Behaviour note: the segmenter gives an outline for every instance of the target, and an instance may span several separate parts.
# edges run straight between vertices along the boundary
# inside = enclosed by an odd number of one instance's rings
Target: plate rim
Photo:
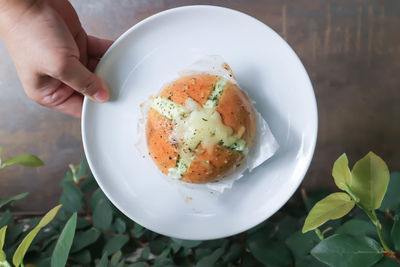
[[[84,96],[81,121],[81,132],[84,151],[89,167],[94,177],[100,188],[111,202],[115,206],[126,215],[133,221],[154,232],[170,237],[191,240],[209,240],[228,237],[245,231],[254,227],[260,224],[269,218],[285,205],[302,183],[313,159],[318,137],[318,127],[319,123],[318,108],[314,88],[309,75],[304,65],[295,51],[277,32],[266,24],[256,18],[245,13],[231,8],[215,5],[185,5],[164,10],[151,15],[132,26],[118,37],[108,49],[101,59],[98,65],[99,66],[110,57],[112,50],[132,32],[143,25],[163,16],[179,11],[183,11],[193,9],[208,9],[208,8],[224,10],[245,17],[261,25],[274,33],[279,38],[292,54],[304,72],[306,77],[306,81],[309,85],[307,89],[309,88],[311,92],[312,111],[314,116],[310,119],[314,121],[315,126],[312,132],[313,138],[310,147],[310,151],[303,169],[296,181],[289,191],[290,193],[283,197],[278,202],[279,204],[265,212],[262,220],[239,228],[234,231],[225,232],[224,234],[208,236],[196,239],[179,236],[179,234],[174,235],[149,227],[139,219],[135,218],[123,208],[118,203],[107,190],[99,178],[97,171],[93,168],[94,164],[88,152],[88,142],[85,131],[87,127],[86,123],[87,115],[88,103],[93,101]],[[94,72],[97,74],[98,67]]]

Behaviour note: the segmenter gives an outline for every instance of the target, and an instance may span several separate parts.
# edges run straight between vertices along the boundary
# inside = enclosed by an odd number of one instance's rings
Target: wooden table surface
[[[318,140],[313,160],[302,186],[308,189],[324,186],[332,186],[331,168],[334,161],[343,151],[349,155],[351,164],[371,150],[382,156],[392,170],[400,170],[400,0],[377,1],[343,0],[250,1],[244,0],[232,1],[124,0],[117,1],[105,0],[73,0],[72,3],[76,9],[86,30],[90,34],[106,38],[115,39],[134,24],[151,15],[163,10],[183,5],[200,4],[219,5],[239,10],[257,18],[279,33],[295,50],[305,65],[313,84],[318,104],[319,120]],[[32,102],[25,96],[13,65],[4,44],[0,40],[0,143],[3,147],[5,158],[24,153],[34,153],[46,161],[46,167],[31,169],[15,166],[6,169],[0,173],[0,198],[27,191],[31,192],[30,197],[15,204],[15,210],[28,211],[44,211],[57,203],[61,189],[59,184],[70,163],[78,164],[83,156],[83,151],[80,130],[80,121],[42,107]]]

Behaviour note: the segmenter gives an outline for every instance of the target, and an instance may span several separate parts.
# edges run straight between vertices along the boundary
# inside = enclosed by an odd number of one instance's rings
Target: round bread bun
[[[216,75],[202,73],[183,77],[167,85],[156,98],[160,105],[171,105],[175,108],[168,111],[157,109],[154,99],[147,118],[146,134],[149,153],[160,170],[165,174],[190,183],[202,184],[219,180],[226,177],[230,172],[235,170],[246,157],[253,143],[256,126],[255,114],[247,94],[240,89],[231,74],[232,79],[225,79],[222,93],[216,101],[214,92],[217,87],[218,82],[225,78]],[[188,145],[185,149],[184,138],[177,138],[175,133],[179,123],[188,118],[193,110],[193,105],[195,110],[203,110],[208,106],[209,110],[214,110],[213,116],[219,117],[215,121],[220,122],[225,126],[218,125],[224,129],[224,133],[228,133],[239,141],[233,145],[224,141],[214,142],[207,136],[197,144],[192,143],[192,149]],[[180,122],[175,121],[174,114],[178,107],[187,112],[179,118]],[[186,168],[180,168],[179,161],[186,157]],[[207,118],[202,118],[207,128],[217,124],[208,123]],[[231,69],[227,65],[223,67],[231,73]],[[174,170],[178,169],[182,173],[174,174]],[[214,107],[210,107],[209,103],[215,103]],[[237,143],[242,143],[241,147],[237,148]]]

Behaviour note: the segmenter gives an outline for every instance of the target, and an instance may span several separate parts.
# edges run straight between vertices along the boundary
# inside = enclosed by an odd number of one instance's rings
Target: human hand
[[[99,60],[113,41],[87,36],[72,5],[66,0],[4,0],[0,4],[0,35],[4,40],[10,52],[27,96],[41,105],[52,108],[69,115],[76,117],[81,117],[83,98],[84,94],[96,102],[106,102],[109,97],[109,92],[104,82],[92,72],[95,68]]]

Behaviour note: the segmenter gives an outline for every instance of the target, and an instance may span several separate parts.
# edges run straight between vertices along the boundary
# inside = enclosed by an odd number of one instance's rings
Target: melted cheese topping
[[[180,178],[189,167],[191,162],[194,158],[197,146],[201,143],[210,153],[216,144],[221,144],[226,147],[240,151],[245,151],[246,142],[233,135],[233,129],[223,124],[220,114],[213,108],[202,108],[191,112],[189,116],[185,118],[176,120],[174,131],[172,135],[174,140],[176,140],[180,144],[179,159],[176,169],[173,168],[169,169],[169,176],[176,178]]]
[[[216,144],[220,144],[228,148],[242,152],[247,153],[246,141],[240,139],[245,129],[235,137],[231,128],[223,124],[220,114],[216,110],[216,108],[228,81],[222,77],[215,86],[203,108],[197,102],[190,98],[185,101],[185,105],[181,106],[167,99],[159,97],[155,98],[152,104],[153,108],[162,115],[173,121],[175,125],[173,133],[169,137],[170,142],[179,144],[179,155],[176,168],[169,169],[169,176],[178,179],[183,176],[186,171],[189,167],[194,157],[197,147],[201,143],[210,153]]]
[[[186,113],[187,110],[179,105],[167,99],[162,98],[160,97],[156,97],[153,101],[151,107],[157,111],[158,113],[167,118],[171,120],[175,120]]]
[[[238,150],[242,150],[243,142],[239,142],[238,138],[233,135],[233,129],[223,124],[220,114],[215,109],[203,108],[192,112],[185,118],[176,120],[176,122],[173,135],[178,142],[182,144],[182,146],[190,150],[195,150],[199,143],[210,150],[214,147],[213,146],[219,143],[227,147]]]

